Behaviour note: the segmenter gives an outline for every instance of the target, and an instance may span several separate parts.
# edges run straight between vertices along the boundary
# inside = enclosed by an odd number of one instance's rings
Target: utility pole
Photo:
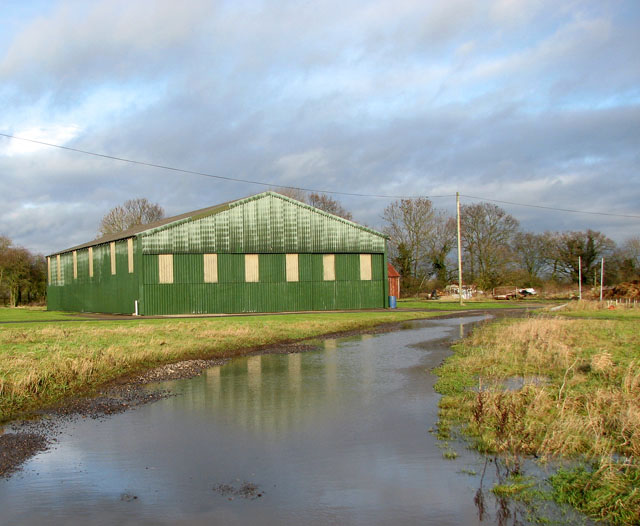
[[[579,267],[578,271],[579,277],[579,299],[582,300],[582,286],[581,282],[582,278],[581,265],[581,256],[578,257],[579,263]]]
[[[601,267],[600,286],[600,302],[602,302],[603,298],[603,285],[604,265],[604,258],[603,256],[601,263]]]
[[[458,254],[458,274],[459,296],[459,300],[461,306],[463,304],[462,291],[462,265],[461,246],[460,207],[460,203],[459,192],[456,192],[457,221],[457,232]]]

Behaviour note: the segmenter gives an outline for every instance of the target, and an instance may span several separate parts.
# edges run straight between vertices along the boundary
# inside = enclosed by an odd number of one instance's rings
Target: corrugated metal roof
[[[124,231],[106,235],[85,243],[60,251],[54,252],[48,256],[51,256],[72,251],[133,237],[141,233],[183,220],[187,220],[206,216],[226,210],[231,202],[229,202],[205,208],[162,219],[155,222],[136,226]]]
[[[48,256],[54,256],[56,255],[124,239],[136,236],[143,233],[157,232],[180,223],[197,220],[226,211],[233,207],[241,205],[249,201],[270,195],[292,202],[300,206],[311,210],[375,235],[386,238],[387,236],[367,227],[358,224],[340,217],[328,213],[304,203],[275,192],[267,191],[247,197],[204,208],[163,219],[149,224],[139,225],[125,231],[106,235],[88,242],[59,251],[53,253]]]

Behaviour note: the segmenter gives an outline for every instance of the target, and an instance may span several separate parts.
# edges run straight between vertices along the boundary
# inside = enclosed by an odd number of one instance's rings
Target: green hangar
[[[383,234],[273,192],[265,192],[253,196],[169,218],[98,239],[48,256],[48,310],[151,315],[295,311],[380,308],[388,307],[388,292],[386,238]]]

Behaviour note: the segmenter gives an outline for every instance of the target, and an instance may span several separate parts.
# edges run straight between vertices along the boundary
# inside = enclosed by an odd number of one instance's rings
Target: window
[[[372,275],[371,254],[360,254],[360,280],[372,280]]]
[[[323,279],[326,281],[335,281],[335,254],[324,254],[323,257]]]
[[[159,284],[171,284],[174,282],[173,269],[173,254],[158,254],[159,276]]]
[[[245,282],[259,282],[259,258],[258,254],[245,254]]]
[[[134,261],[133,242],[133,238],[129,238],[128,240],[127,238],[128,260],[128,270],[129,274],[134,272]]]
[[[116,251],[115,242],[111,242],[110,245],[110,249],[111,269],[111,274],[114,275],[116,274]]]
[[[218,283],[218,267],[217,254],[204,254],[204,283]]]
[[[88,249],[89,271],[89,276],[92,277],[94,276],[93,247],[89,247]]]
[[[298,282],[299,280],[298,255],[299,254],[286,254],[286,281],[291,282]]]

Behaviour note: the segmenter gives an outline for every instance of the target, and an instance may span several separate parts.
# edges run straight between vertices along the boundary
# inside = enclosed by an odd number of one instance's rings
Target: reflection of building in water
[[[289,383],[291,390],[296,391],[300,390],[301,380],[301,357],[300,353],[292,353],[288,355],[288,375]]]
[[[218,394],[220,391],[220,366],[210,368],[205,371],[205,375],[207,386],[207,390],[214,394]]]
[[[276,435],[283,429],[302,428],[316,422],[318,418],[330,418],[352,397],[368,397],[376,384],[376,358],[379,354],[374,337],[370,335],[363,335],[360,341],[353,340],[346,342],[344,348],[338,349],[339,343],[336,339],[326,339],[317,352],[264,355],[235,359],[223,366],[208,369],[199,382],[195,381],[183,396],[174,398],[176,403],[201,411],[204,418],[216,419],[252,432],[264,434],[265,438]]]
[[[245,400],[246,404],[246,408],[245,415],[254,428],[264,427],[264,415],[261,414],[262,382],[262,356],[258,355],[247,358],[247,374],[248,396]]]
[[[262,356],[258,355],[247,358],[247,373],[249,388],[252,389],[260,389],[262,366]]]
[[[337,346],[337,339],[324,339],[326,376],[326,387],[327,393],[334,394],[336,390],[337,374],[337,358],[336,354]]]
[[[362,342],[361,344],[365,351],[361,353],[361,380],[363,388],[363,397],[368,398],[373,392],[371,388],[375,380],[375,370],[374,361],[375,352],[373,335],[369,334],[363,334],[361,337]]]

